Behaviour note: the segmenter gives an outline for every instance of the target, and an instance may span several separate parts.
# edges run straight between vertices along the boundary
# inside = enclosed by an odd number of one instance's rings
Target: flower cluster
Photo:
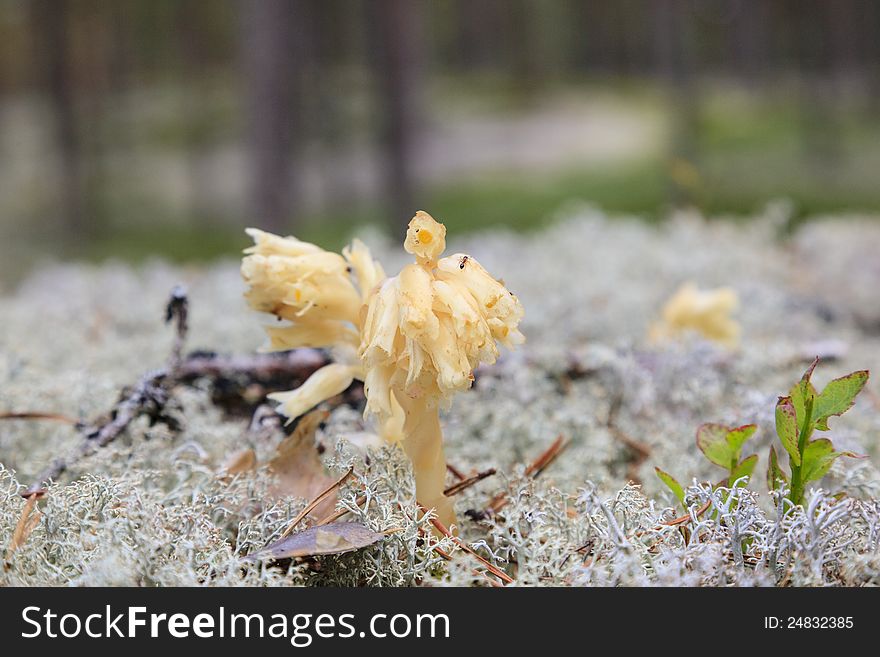
[[[295,418],[326,399],[342,392],[356,379],[363,379],[362,367],[355,354],[360,342],[358,328],[361,308],[371,292],[385,276],[380,264],[373,260],[366,246],[357,239],[339,254],[326,251],[315,245],[290,237],[281,237],[253,228],[246,230],[256,243],[244,252],[248,255],[242,260],[241,273],[249,288],[245,296],[250,306],[257,311],[269,313],[285,321],[285,325],[265,327],[271,342],[267,350],[274,351],[303,347],[334,348],[336,362],[321,368],[296,390],[272,395],[273,399],[282,403],[282,410],[291,418]]]
[[[360,354],[366,369],[366,385],[369,411],[381,417],[393,415],[392,391],[408,397],[447,401],[452,393],[471,387],[474,369],[481,363],[494,363],[499,355],[497,342],[509,347],[522,343],[524,338],[517,328],[524,311],[517,298],[495,279],[472,257],[462,254],[438,258],[445,248],[445,227],[424,212],[418,212],[409,225],[404,249],[416,257],[416,263],[405,266],[397,277],[386,279],[370,299],[362,331]]]
[[[686,283],[668,300],[662,311],[661,320],[651,327],[650,337],[654,342],[680,337],[690,332],[694,332],[708,339],[730,347],[736,346],[740,336],[740,326],[730,315],[738,306],[738,296],[732,288],[720,288],[712,290],[699,290],[694,283]]]
[[[367,400],[366,413],[378,417],[380,434],[387,440],[401,443],[414,465],[419,502],[435,509],[442,522],[453,522],[452,504],[443,496],[445,469],[438,409],[456,392],[469,388],[474,378],[473,371],[481,363],[494,363],[499,354],[497,342],[510,347],[524,342],[518,326],[524,312],[519,300],[473,258],[462,253],[440,258],[445,248],[445,227],[425,212],[418,212],[410,223],[403,247],[417,259],[394,277],[386,279],[380,265],[373,260],[365,246],[356,241],[339,255],[290,237],[282,238],[253,229],[248,231],[255,241],[242,262],[242,273],[250,288],[245,297],[254,309],[273,314],[289,323],[284,326],[267,328],[273,350],[303,347],[333,347],[335,362],[318,370],[298,389],[272,395],[291,419],[348,387],[355,378],[364,381]]]

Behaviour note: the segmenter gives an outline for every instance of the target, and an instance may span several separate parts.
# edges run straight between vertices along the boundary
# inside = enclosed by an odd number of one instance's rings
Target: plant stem
[[[804,402],[805,415],[804,422],[800,429],[798,440],[798,452],[801,457],[801,465],[796,465],[793,461],[791,464],[791,488],[789,498],[794,505],[802,505],[803,499],[803,490],[804,484],[802,480],[802,468],[805,449],[809,438],[812,432],[812,421],[813,399],[811,396],[806,396]]]
[[[404,394],[396,396],[405,413],[402,445],[412,463],[416,482],[416,495],[420,504],[427,508],[434,508],[439,521],[448,527],[456,521],[451,500],[444,495],[446,468],[438,406],[425,398],[413,399]]]

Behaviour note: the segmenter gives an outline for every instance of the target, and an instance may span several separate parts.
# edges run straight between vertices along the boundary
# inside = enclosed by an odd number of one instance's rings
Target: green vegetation
[[[842,415],[853,406],[855,398],[865,386],[869,376],[868,371],[857,371],[832,381],[819,393],[810,381],[813,372],[818,362],[818,357],[787,396],[779,397],[776,408],[776,430],[782,446],[789,455],[791,474],[789,478],[779,466],[775,450],[772,446],[768,473],[768,483],[773,489],[782,481],[790,487],[789,498],[794,505],[803,504],[805,484],[823,478],[835,460],[841,456],[860,458],[854,453],[836,451],[831,441],[824,438],[810,440],[815,430],[829,431],[828,421],[830,417]]]
[[[698,428],[696,436],[696,444],[706,459],[728,471],[728,476],[718,484],[727,487],[733,487],[737,481],[744,477],[751,477],[758,460],[756,453],[741,459],[742,447],[756,432],[757,426],[753,424],[736,427],[730,427],[713,423],[705,423]],[[660,479],[674,494],[684,509],[688,509],[684,487],[671,475],[659,468],[654,469]]]
[[[788,498],[795,507],[803,505],[806,484],[824,478],[835,460],[842,456],[862,458],[852,452],[836,451],[831,441],[824,438],[810,440],[814,431],[829,431],[828,418],[842,415],[853,406],[855,398],[865,386],[869,376],[868,370],[856,371],[832,381],[819,393],[809,380],[820,359],[816,358],[787,396],[780,396],[775,409],[776,432],[782,446],[790,458],[790,476],[780,467],[775,447],[771,445],[767,475],[768,487],[773,491],[780,485],[788,489]],[[695,443],[709,461],[729,471],[729,476],[717,486],[732,487],[743,477],[751,477],[758,460],[756,453],[741,459],[742,446],[755,434],[757,426],[753,424],[732,428],[717,424],[709,423],[699,426]],[[673,493],[684,508],[688,508],[685,489],[673,476],[659,468],[655,468],[656,475]]]

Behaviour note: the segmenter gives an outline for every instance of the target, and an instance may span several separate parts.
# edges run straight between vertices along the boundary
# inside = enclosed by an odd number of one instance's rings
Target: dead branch
[[[446,465],[447,471],[460,481],[461,481],[467,478],[467,476],[463,474],[460,470],[448,462]]]
[[[166,324],[175,321],[175,338],[167,366],[169,370],[173,372],[181,365],[183,358],[183,351],[188,333],[189,326],[188,321],[188,299],[185,288],[181,285],[176,285],[172,290],[166,308],[166,315],[165,320]]]
[[[308,348],[303,348],[287,352],[245,355],[224,355],[206,351],[195,352],[186,357],[176,372],[177,378],[182,384],[205,378],[212,379],[234,379],[243,377],[250,381],[265,383],[282,378],[288,386],[291,378],[304,379],[316,370],[330,363],[330,359],[319,350]]]
[[[145,373],[133,387],[123,390],[117,402],[103,418],[91,423],[84,423],[53,413],[6,413],[7,419],[52,419],[73,424],[84,439],[70,454],[55,460],[36,477],[34,483],[21,493],[25,499],[42,491],[44,484],[59,477],[73,465],[96,450],[109,444],[122,434],[136,418],[147,415],[152,423],[162,422],[174,429],[178,428],[176,420],[167,412],[172,390],[177,385],[207,379],[215,386],[231,387],[241,391],[254,384],[266,390],[288,389],[300,384],[315,371],[329,362],[328,357],[318,350],[304,349],[278,354],[263,354],[244,356],[226,356],[205,352],[196,352],[186,357],[182,356],[188,331],[188,302],[185,290],[177,285],[172,291],[166,310],[166,322],[175,321],[175,339],[165,367]],[[349,401],[348,397],[342,397],[342,402]]]
[[[168,398],[168,391],[166,387],[167,372],[163,369],[145,374],[131,391],[123,395],[110,412],[110,419],[97,426],[83,427],[80,432],[84,436],[84,440],[70,455],[56,459],[36,477],[34,483],[23,492],[22,496],[26,498],[41,490],[45,484],[61,475],[73,464],[116,439],[137,416],[147,414],[157,417],[161,415]]]

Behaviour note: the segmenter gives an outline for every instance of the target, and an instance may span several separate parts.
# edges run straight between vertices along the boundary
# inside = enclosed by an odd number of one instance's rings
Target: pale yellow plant
[[[473,380],[473,370],[481,363],[494,363],[499,354],[497,342],[511,347],[524,341],[518,327],[524,311],[517,298],[492,276],[473,258],[462,253],[440,258],[445,248],[445,227],[426,213],[418,212],[409,225],[404,247],[417,261],[402,269],[398,276],[386,279],[370,298],[362,328],[360,354],[366,370],[365,386],[368,412],[384,422],[391,421],[403,409],[403,446],[414,465],[417,495],[422,505],[435,508],[439,519],[447,525],[454,520],[452,505],[443,494],[446,468],[439,417],[440,408],[449,402],[455,392],[469,388]]]
[[[266,326],[270,342],[265,351],[280,351],[302,347],[331,348],[335,362],[318,370],[302,385],[293,391],[273,394],[269,397],[280,402],[282,410],[291,419],[298,417],[319,403],[344,391],[355,379],[364,380],[363,367],[356,354],[360,341],[358,328],[361,309],[371,292],[385,276],[380,264],[373,260],[366,246],[357,240],[339,254],[326,251],[315,245],[290,237],[281,237],[253,228],[246,230],[256,244],[246,250],[240,271],[249,288],[245,295],[250,306],[258,311],[272,314],[287,322],[282,326]]]
[[[709,290],[701,290],[691,281],[681,286],[663,307],[660,320],[653,324],[648,337],[654,342],[680,338],[689,333],[695,333],[707,339],[729,347],[737,346],[741,331],[739,324],[731,316],[739,305],[738,296],[733,289],[726,287]]]
[[[366,414],[378,419],[381,434],[387,441],[400,442],[413,464],[418,502],[434,510],[445,525],[455,522],[451,502],[443,494],[446,468],[439,414],[456,392],[471,387],[474,369],[481,363],[494,363],[499,354],[498,344],[512,347],[524,341],[518,327],[524,311],[518,299],[471,257],[462,253],[440,258],[445,248],[445,227],[420,210],[410,223],[403,248],[416,259],[395,277],[385,278],[381,268],[358,241],[339,256],[293,238],[281,238],[251,229],[256,244],[243,261],[242,272],[250,287],[247,297],[252,307],[288,320],[290,325],[268,329],[273,349],[288,349],[302,346],[333,347],[338,361],[319,370],[297,390],[273,395],[288,416],[295,417],[346,388],[355,379],[363,380],[367,399]]]

